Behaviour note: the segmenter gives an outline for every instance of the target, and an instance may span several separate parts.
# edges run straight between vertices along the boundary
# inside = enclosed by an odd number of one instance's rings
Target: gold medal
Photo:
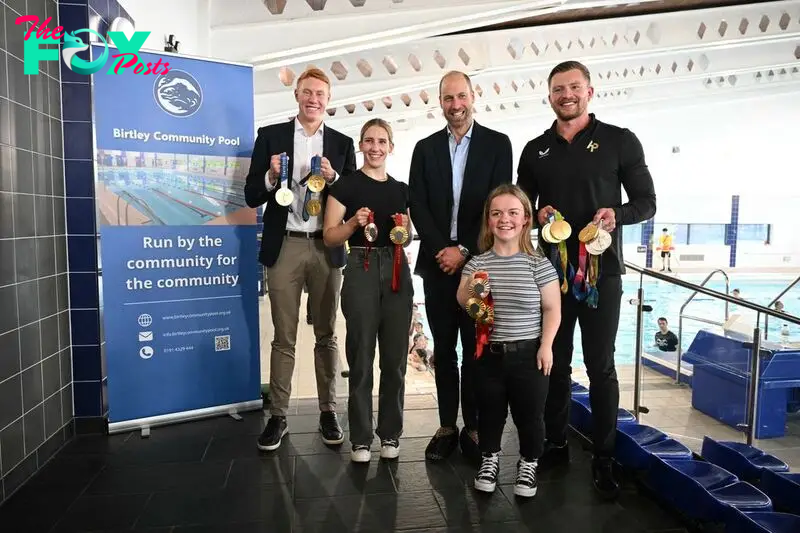
[[[490,290],[489,283],[488,279],[485,278],[481,279],[474,279],[469,287],[469,294],[473,297],[483,299],[489,294]]]
[[[485,303],[480,299],[476,298],[470,298],[466,304],[466,310],[470,317],[476,320],[480,319],[485,316],[487,311],[487,307]]]
[[[479,319],[479,322],[486,325],[491,325],[494,321],[494,307],[487,307],[484,316]]]
[[[605,250],[609,248],[612,242],[612,237],[608,232],[600,228],[599,227],[597,235],[594,240],[586,244],[586,251],[591,255],[601,255]]]
[[[378,236],[378,228],[374,222],[371,222],[364,227],[364,234],[367,241],[371,243],[376,241]]]
[[[549,233],[555,241],[560,242],[565,240],[569,238],[572,232],[571,226],[564,220],[557,220],[551,224]]]
[[[312,175],[307,182],[307,188],[313,192],[317,193],[323,190],[326,183],[323,177],[319,175]]]
[[[588,223],[579,233],[578,238],[580,242],[586,243],[590,242],[597,237],[598,233],[598,226],[592,223]]]
[[[390,232],[389,238],[394,244],[399,245],[404,245],[408,240],[409,236],[408,232],[406,228],[402,226],[395,226]]]
[[[307,201],[306,208],[307,213],[311,216],[317,216],[321,211],[321,203],[319,199],[315,198],[312,198]]]
[[[276,192],[275,197],[277,203],[282,206],[285,207],[289,206],[294,200],[294,195],[290,188],[282,187]]]
[[[548,243],[553,244],[557,242],[553,239],[553,238],[550,232],[551,224],[548,223],[542,228],[541,233],[543,240]]]

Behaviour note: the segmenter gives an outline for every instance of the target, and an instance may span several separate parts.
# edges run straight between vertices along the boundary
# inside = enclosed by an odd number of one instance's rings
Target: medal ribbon
[[[573,294],[577,301],[582,301],[588,296],[587,273],[587,256],[588,254],[585,243],[579,241],[579,256],[578,269],[573,280]]]
[[[599,301],[599,292],[597,288],[597,284],[600,277],[600,255],[592,255],[590,259],[587,281],[588,288],[586,300],[588,308],[597,308]],[[601,220],[599,224],[599,229],[603,229],[603,221]]]
[[[558,256],[560,265],[561,279],[561,290],[562,294],[567,294],[569,290],[569,280],[574,276],[573,267],[568,262],[568,258],[566,241],[560,241],[557,246]],[[560,212],[556,211],[554,212],[555,220],[564,220],[564,219]]]
[[[367,239],[365,234],[366,248],[366,254],[364,260],[364,267],[365,271],[369,271],[369,259],[372,247],[372,242],[368,239]],[[370,211],[368,217],[368,224],[374,223],[374,211]]]
[[[396,293],[399,291],[400,281],[400,271],[402,264],[402,252],[403,244],[395,244],[394,257],[392,275],[392,291]],[[395,214],[393,217],[395,226],[403,226],[403,218],[402,214]]]
[[[481,358],[484,346],[488,345],[490,337],[493,331],[493,323],[487,323],[480,319],[476,322],[476,348],[475,359]],[[494,307],[492,293],[490,292],[484,299],[487,309],[492,309],[492,317]],[[487,279],[488,275],[485,273],[481,273],[475,276],[478,279]]]

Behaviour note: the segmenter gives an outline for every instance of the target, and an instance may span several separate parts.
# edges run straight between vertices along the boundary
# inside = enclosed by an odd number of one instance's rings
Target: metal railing
[[[771,301],[769,303],[766,307],[773,308],[774,304],[790,290],[800,281],[800,276],[799,276],[792,282]],[[769,315],[765,316],[764,329],[764,339],[767,340],[768,338],[768,332]]]
[[[729,303],[725,301],[725,321],[721,323],[699,317],[684,315],[684,310],[695,297],[699,291],[694,291],[681,306],[679,314],[676,372],[675,380],[677,385],[680,385],[681,369],[682,342],[683,324],[684,318],[714,325],[721,326],[729,319]],[[726,272],[720,269],[716,269],[710,273],[699,285],[703,288],[709,280],[716,274],[722,274],[725,280],[725,293],[730,294],[730,281]]]
[[[641,383],[643,359],[642,354],[642,341],[643,313],[645,309],[644,298],[643,278],[646,276],[714,298],[739,307],[749,309],[756,312],[756,318],[755,322],[750,360],[750,374],[746,412],[747,420],[745,424],[741,424],[738,428],[746,432],[747,443],[752,445],[757,425],[756,416],[758,405],[757,391],[760,374],[761,336],[760,327],[761,315],[775,317],[800,326],[800,318],[784,314],[769,308],[695,284],[676,278],[625,261],[626,269],[639,273],[639,288],[637,292],[636,308],[636,332],[634,402],[634,414],[638,422],[640,412],[647,413],[647,408],[641,405]]]

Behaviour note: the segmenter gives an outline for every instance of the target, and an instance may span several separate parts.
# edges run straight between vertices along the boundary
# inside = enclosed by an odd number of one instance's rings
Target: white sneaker
[[[380,454],[381,458],[386,459],[395,459],[399,457],[399,444],[398,440],[392,439],[387,439],[382,441]]]
[[[499,472],[499,453],[484,453],[482,456],[482,462],[479,470],[474,480],[474,488],[480,491],[491,493],[495,491],[497,479]]]
[[[368,463],[371,459],[371,455],[369,447],[361,445],[352,447],[354,448],[351,451],[351,461],[359,463]]]

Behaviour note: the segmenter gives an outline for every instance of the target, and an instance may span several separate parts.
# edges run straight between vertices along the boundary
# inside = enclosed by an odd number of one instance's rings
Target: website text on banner
[[[108,374],[110,430],[178,421],[196,416],[261,407],[259,350],[256,214],[245,205],[243,187],[253,143],[253,73],[251,67],[171,56],[169,73],[156,77],[93,75],[95,111],[97,216],[100,229],[103,270],[104,319]],[[141,62],[154,60],[146,53],[140,53]]]

